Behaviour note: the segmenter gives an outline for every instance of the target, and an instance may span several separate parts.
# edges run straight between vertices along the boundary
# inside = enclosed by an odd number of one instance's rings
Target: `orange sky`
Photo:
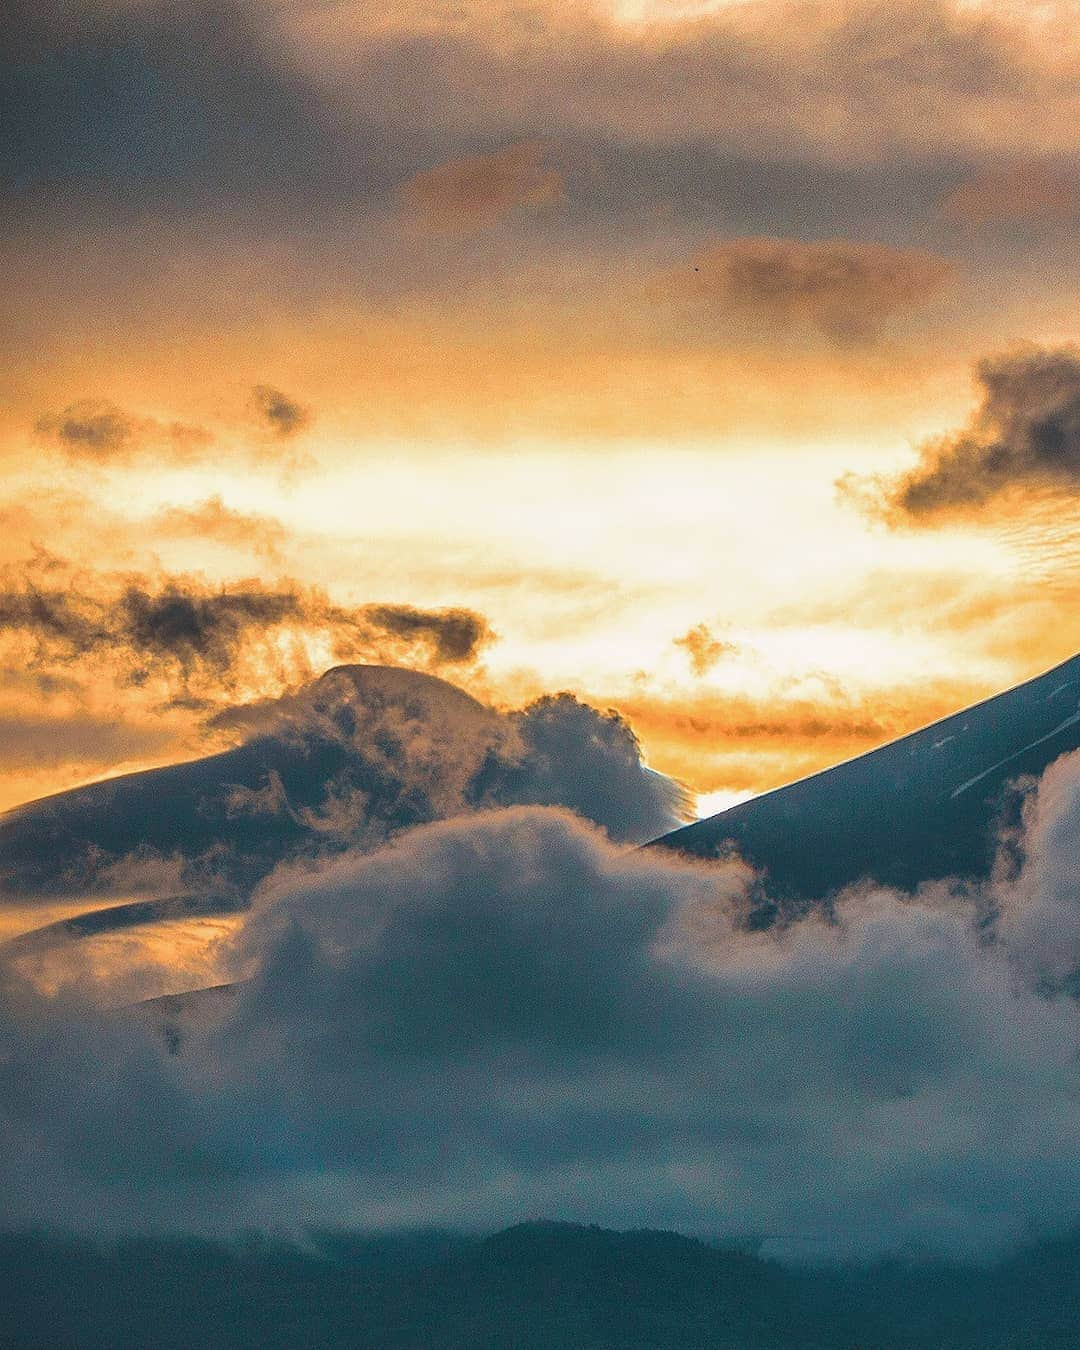
[[[654,766],[678,775],[712,807],[840,760],[1046,667],[1076,650],[1080,493],[1080,359],[1075,355],[1080,206],[1080,52],[1073,4],[493,4],[364,6],[215,0],[180,15],[161,3],[80,3],[56,20],[22,16],[8,57],[19,109],[0,244],[10,314],[0,383],[0,807],[109,772],[196,754],[221,743],[207,723],[220,709],[283,691],[341,658],[417,663],[504,705],[563,687],[627,714]],[[194,656],[140,623],[138,605],[168,594],[248,596]],[[469,650],[442,650],[426,628],[383,627],[371,606],[473,612]]]

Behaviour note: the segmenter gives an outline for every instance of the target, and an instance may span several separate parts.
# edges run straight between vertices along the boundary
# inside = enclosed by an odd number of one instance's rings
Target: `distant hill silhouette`
[[[429,1232],[380,1238],[346,1233],[314,1235],[300,1247],[258,1238],[226,1244],[190,1238],[127,1238],[116,1244],[21,1233],[0,1235],[0,1344],[10,1350],[202,1350],[296,1350],[706,1350],[1068,1350],[1080,1344],[1080,1237],[1036,1246],[984,1267],[897,1263],[866,1268],[786,1268],[748,1252],[725,1250],[670,1233],[611,1231],[565,1224],[523,1224],[485,1239]]]

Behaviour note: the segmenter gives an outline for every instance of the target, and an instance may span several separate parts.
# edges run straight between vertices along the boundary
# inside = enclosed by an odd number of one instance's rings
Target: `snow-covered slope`
[[[992,865],[1000,831],[1017,821],[1024,778],[1039,774],[1059,756],[1080,747],[1080,658],[1079,654],[1044,675],[867,754],[666,835],[654,843],[694,856],[717,857],[734,850],[766,874],[768,892],[776,901],[798,907],[866,877],[909,889],[924,881],[947,876],[985,876]]]

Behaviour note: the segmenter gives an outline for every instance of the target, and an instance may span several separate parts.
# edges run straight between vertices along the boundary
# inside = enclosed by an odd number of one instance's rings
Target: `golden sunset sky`
[[[1080,648],[1080,4],[1046,3],[682,3],[645,0],[362,4],[328,0],[74,1],[16,5],[3,76],[15,117],[0,136],[7,205],[0,226],[6,333],[0,380],[0,808],[105,775],[198,755],[230,743],[228,710],[293,689],[338,661],[376,661],[427,669],[502,707],[563,688],[629,719],[652,766],[686,782],[704,813],[861,752],[1042,670]]]

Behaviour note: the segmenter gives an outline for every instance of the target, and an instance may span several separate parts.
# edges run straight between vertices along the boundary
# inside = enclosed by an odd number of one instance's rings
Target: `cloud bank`
[[[367,857],[352,853],[269,881],[227,959],[246,984],[186,1026],[179,1054],[170,1054],[151,1012],[104,1015],[69,992],[45,1001],[6,971],[0,1076],[0,1167],[8,1223],[68,1223],[93,1230],[132,1226],[462,1223],[490,1227],[532,1214],[737,1235],[787,1234],[798,1251],[863,1258],[888,1251],[975,1253],[1070,1226],[1080,1217],[1079,1008],[1068,992],[1080,963],[1075,839],[1080,828],[1080,757],[1055,765],[1030,803],[1021,865],[977,894],[854,892],[837,907],[835,923],[809,919],[781,933],[744,933],[736,921],[752,878],[737,864],[709,867],[619,849],[564,812],[522,807],[419,828]]]
[[[16,4],[5,77],[11,90],[15,133],[4,148],[15,181],[54,181],[64,170],[112,185],[134,180],[160,194],[355,196],[379,181],[394,150],[447,139],[577,132],[669,146],[705,139],[724,149],[782,160],[800,154],[831,162],[911,154],[1055,154],[1074,150],[1076,44],[1064,3],[1025,12],[935,0],[848,8],[774,0],[751,11],[724,5],[687,22],[619,23],[614,4],[474,5],[445,10],[403,4],[386,13],[298,4],[268,15],[244,0],[203,0],[179,12],[157,1],[123,9],[82,0],[52,19]],[[1035,103],[1044,110],[1036,145],[1026,114]],[[107,61],[111,79],[95,78],[94,57]],[[34,81],[32,56],[45,77]]]

